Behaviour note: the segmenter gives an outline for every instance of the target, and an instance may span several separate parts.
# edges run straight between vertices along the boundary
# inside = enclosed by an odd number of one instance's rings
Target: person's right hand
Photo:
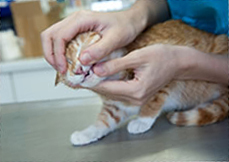
[[[139,23],[125,11],[121,12],[105,13],[94,12],[88,11],[81,11],[74,13],[63,20],[53,25],[44,31],[41,35],[43,48],[45,57],[48,62],[58,71],[62,73],[65,73],[67,69],[67,65],[65,57],[65,45],[79,33],[90,31],[94,31],[100,33],[102,37],[100,41],[86,49],[82,53],[80,57],[81,63],[85,65],[92,64],[97,61],[109,54],[114,50],[118,48],[122,47],[133,41],[142,29],[139,28]]]

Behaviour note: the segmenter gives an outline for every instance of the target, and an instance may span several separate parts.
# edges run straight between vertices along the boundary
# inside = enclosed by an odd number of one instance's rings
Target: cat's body
[[[114,130],[120,125],[125,122],[131,117],[137,115],[137,117],[129,122],[127,128],[129,133],[136,134],[143,133],[150,129],[159,115],[164,111],[169,112],[167,116],[170,122],[177,125],[186,126],[190,126],[194,125],[201,126],[211,124],[224,119],[228,116],[229,109],[228,106],[228,94],[227,87],[222,85],[203,81],[196,81],[192,80],[182,81],[176,81],[174,80],[160,90],[144,105],[142,107],[133,105],[120,101],[116,101],[110,98],[105,95],[101,95],[103,102],[103,107],[97,121],[92,125],[85,129],[85,130],[73,133],[71,137],[71,142],[75,145],[84,145],[96,141]],[[228,52],[227,44],[228,40],[227,36],[223,35],[217,36],[193,28],[179,21],[172,20],[161,24],[156,25],[142,34],[132,43],[125,48],[116,51],[106,58],[107,59],[123,56],[129,52],[149,45],[158,44],[165,44],[189,46],[193,47],[205,53],[222,54],[227,54]],[[100,78],[94,74],[93,75],[92,67],[85,67],[81,65],[78,59],[80,52],[87,47],[100,39],[99,35],[93,32],[89,32],[80,35],[68,45],[66,56],[68,60],[68,71],[66,75],[57,74],[57,83],[62,82],[71,87],[76,87],[80,85],[84,87],[92,87],[105,79],[130,79],[133,74],[131,71],[121,72],[113,76],[106,78]],[[175,112],[174,110],[179,110]]]

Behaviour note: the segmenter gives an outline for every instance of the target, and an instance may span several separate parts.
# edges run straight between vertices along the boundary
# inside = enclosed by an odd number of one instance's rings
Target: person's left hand
[[[141,105],[145,103],[154,94],[173,79],[174,79],[178,72],[179,68],[179,56],[180,52],[177,51],[186,47],[159,44],[156,44],[134,51],[130,53],[124,57],[108,61],[95,66],[94,71],[97,75],[102,76],[108,76],[116,73],[123,70],[128,69],[134,69],[134,73],[135,75],[133,80],[125,81],[105,81],[101,83],[94,88],[93,89],[98,92],[110,96],[114,99],[127,101],[132,103],[136,105]]]

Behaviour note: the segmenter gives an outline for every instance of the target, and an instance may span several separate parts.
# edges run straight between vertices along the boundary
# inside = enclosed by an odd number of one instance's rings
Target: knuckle
[[[45,31],[41,32],[41,36],[40,34],[42,40],[43,40],[51,35],[49,33],[46,29]]]
[[[56,42],[60,40],[62,36],[61,32],[57,32],[59,33],[53,35],[53,40]]]
[[[53,38],[55,41],[59,41],[63,40],[66,34],[66,31],[63,29],[59,29],[58,32],[57,30],[55,34],[53,34]]]
[[[65,46],[65,42],[66,42],[62,35],[58,35],[54,37],[53,40],[54,44],[54,48],[56,51],[55,52],[59,53],[63,53],[63,49],[64,51],[63,47]]]

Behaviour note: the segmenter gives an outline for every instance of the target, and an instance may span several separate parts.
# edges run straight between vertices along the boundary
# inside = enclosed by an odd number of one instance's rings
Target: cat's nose
[[[84,74],[83,68],[80,66],[74,69],[74,74],[77,75]]]

